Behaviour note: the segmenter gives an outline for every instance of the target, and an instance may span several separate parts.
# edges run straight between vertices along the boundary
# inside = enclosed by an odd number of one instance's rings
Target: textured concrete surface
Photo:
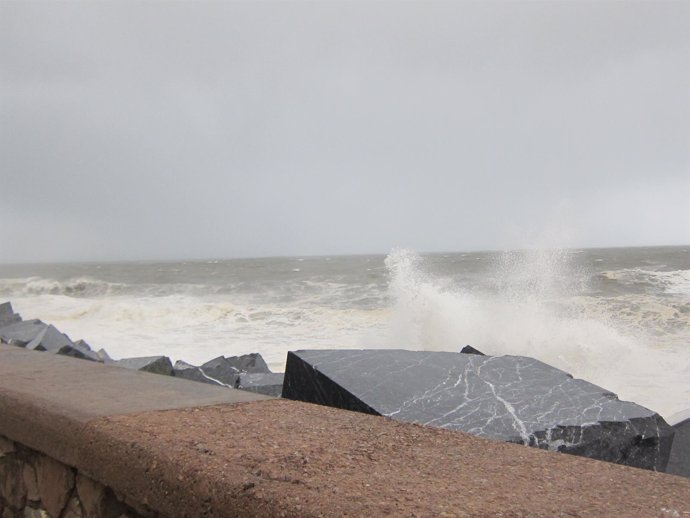
[[[0,390],[27,395],[33,400],[43,400],[62,413],[78,420],[87,420],[100,416],[156,410],[263,400],[267,397],[242,391],[226,389],[204,384],[92,362],[76,361],[71,358],[45,353],[40,353],[6,345],[0,345]]]
[[[332,516],[581,517],[690,517],[690,479],[479,438],[462,433],[397,422],[384,418],[286,400],[258,398],[251,401],[205,406],[209,398],[184,408],[170,408],[171,402],[162,397],[166,410],[152,410],[148,402],[142,410],[124,414],[125,405],[106,402],[109,397],[147,401],[144,385],[132,385],[132,374],[156,379],[156,375],[122,370],[107,374],[102,385],[96,377],[87,384],[79,373],[92,363],[40,353],[20,355],[2,352],[0,358],[0,433],[79,468],[80,472],[168,516],[193,517],[201,516],[294,517]],[[19,386],[6,382],[5,374],[13,371],[11,363],[24,365],[24,375],[13,374],[15,381],[25,378]],[[198,387],[191,382],[170,379],[184,391]],[[79,394],[89,401],[86,411],[79,411],[79,400],[70,401]],[[43,355],[51,360],[38,360],[31,369],[33,358]],[[53,372],[64,368],[72,374],[63,376]],[[155,395],[158,379],[149,386]],[[203,389],[224,390],[199,384]]]

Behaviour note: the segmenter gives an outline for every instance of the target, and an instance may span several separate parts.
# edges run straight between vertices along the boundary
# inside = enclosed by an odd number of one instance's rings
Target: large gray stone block
[[[181,360],[178,360],[173,367],[175,377],[220,386],[227,386],[227,385],[217,380],[211,378],[202,371],[200,367],[187,363]]]
[[[238,380],[240,371],[229,359],[222,356],[220,356],[201,365],[200,369],[205,377],[209,380],[216,383],[230,388],[234,388]]]
[[[173,376],[173,367],[170,359],[165,356],[153,356],[151,357],[143,357],[127,358],[115,361],[110,361],[106,363],[120,367],[158,374]]]
[[[492,357],[473,354],[395,350],[309,350],[288,353],[282,397],[391,417],[394,419],[467,432],[484,437],[558,451],[649,469],[664,470],[668,461],[674,430],[656,413],[634,403],[621,401],[611,392],[531,358],[515,356]]]
[[[675,433],[666,472],[672,474],[681,476],[690,477],[690,408],[669,418],[669,422],[675,430]]]
[[[10,302],[6,302],[1,304],[0,305],[0,327],[7,325],[12,323],[21,321],[20,315],[15,313]]]
[[[33,319],[34,320],[20,321],[16,322],[0,327],[0,338],[1,342],[23,347],[24,347],[38,336],[48,325],[39,320]]]
[[[67,347],[74,349],[75,345],[67,336],[61,333],[52,325],[46,325],[36,336],[33,340],[26,345],[27,349],[42,351],[58,352]]]
[[[39,351],[45,351],[81,359],[86,359],[94,361],[99,361],[99,357],[88,348],[84,348],[71,341],[68,336],[62,333],[52,325],[46,325],[33,340],[26,345],[27,349]]]

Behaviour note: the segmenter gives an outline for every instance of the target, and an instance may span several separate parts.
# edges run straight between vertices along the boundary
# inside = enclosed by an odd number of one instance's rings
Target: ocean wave
[[[646,287],[666,293],[673,294],[690,295],[690,270],[653,270],[638,268],[627,268],[625,269],[603,271],[598,274],[601,279],[616,282],[624,286],[635,286],[639,288]]]
[[[8,298],[25,297],[46,295],[63,296],[73,298],[104,298],[128,295],[146,297],[162,297],[176,295],[205,295],[220,292],[223,287],[186,283],[154,284],[133,284],[110,282],[90,277],[75,277],[63,280],[40,277],[28,277],[26,278],[8,278],[0,279],[0,296]]]
[[[29,278],[7,279],[0,279],[0,295],[7,297],[15,297],[47,295],[61,295],[69,297],[103,297],[115,295],[124,291],[127,285],[109,282],[87,277],[74,278],[62,281],[48,278],[34,277]]]

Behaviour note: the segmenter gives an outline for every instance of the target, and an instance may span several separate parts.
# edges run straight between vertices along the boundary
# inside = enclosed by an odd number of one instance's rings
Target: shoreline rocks
[[[634,403],[621,401],[612,393],[531,358],[510,356],[490,357],[468,345],[458,353],[387,350],[325,350],[288,352],[286,373],[272,373],[259,353],[227,357],[219,356],[197,366],[180,360],[173,364],[167,356],[138,357],[113,360],[103,348],[96,352],[83,340],[73,341],[58,329],[37,319],[24,321],[6,301],[0,305],[0,343],[132,369],[235,389],[328,405],[401,420],[456,430],[501,440],[690,477],[690,410],[670,426],[657,414]]]
[[[0,343],[26,348],[32,350],[57,354],[155,374],[172,376],[193,381],[207,383],[233,390],[240,389],[279,397],[282,390],[282,373],[272,373],[260,353],[252,353],[228,357],[222,356],[212,359],[200,366],[195,366],[180,360],[173,365],[169,357],[161,355],[157,356],[124,358],[117,360],[112,359],[104,349],[93,351],[90,345],[84,340],[72,341],[69,336],[61,332],[54,326],[37,319],[23,320],[19,314],[15,313],[10,302],[5,302],[0,305]]]
[[[690,477],[690,408],[669,418],[669,422],[675,430],[675,435],[671,450],[670,457],[666,472],[672,474],[686,477]]]

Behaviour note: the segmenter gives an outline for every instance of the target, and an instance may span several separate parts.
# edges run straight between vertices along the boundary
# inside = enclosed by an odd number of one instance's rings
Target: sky
[[[690,1],[423,1],[46,2],[0,1],[0,262],[119,260],[384,253],[396,246],[423,251],[481,250],[523,247],[538,242],[581,247],[690,244]]]

